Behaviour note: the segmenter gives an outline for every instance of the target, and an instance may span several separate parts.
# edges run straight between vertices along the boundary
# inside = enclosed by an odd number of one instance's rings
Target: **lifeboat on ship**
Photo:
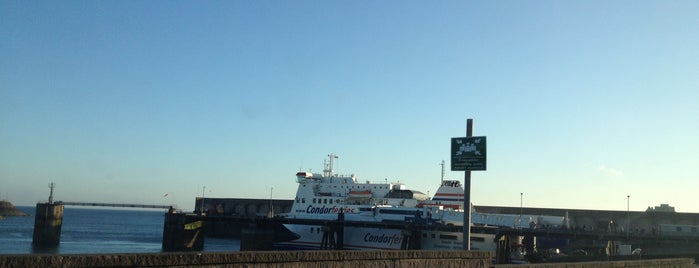
[[[372,192],[368,190],[364,190],[362,191],[350,191],[349,193],[349,197],[354,198],[371,198],[372,196]]]

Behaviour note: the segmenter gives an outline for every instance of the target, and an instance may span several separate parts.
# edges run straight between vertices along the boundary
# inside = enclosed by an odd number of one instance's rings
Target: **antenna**
[[[48,185],[48,186],[50,189],[50,194],[48,202],[49,204],[53,204],[53,194],[55,186],[55,183],[54,182],[50,182]]]

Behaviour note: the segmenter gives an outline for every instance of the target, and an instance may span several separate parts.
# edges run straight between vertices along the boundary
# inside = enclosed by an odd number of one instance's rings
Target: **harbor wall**
[[[367,268],[399,267],[489,267],[493,255],[489,252],[467,251],[412,251],[311,251],[261,252],[198,253],[193,252],[188,253],[128,254],[93,255],[0,255],[0,267],[161,267],[165,266],[186,267],[257,267],[261,268],[272,267],[359,267]]]
[[[652,268],[669,267],[678,268],[695,267],[693,260],[688,258],[658,259],[562,263],[518,264],[514,265],[491,265],[492,253],[483,251],[429,251],[409,250],[407,251],[326,251],[246,252],[208,253],[186,252],[142,254],[126,254],[52,255],[29,254],[17,255],[0,255],[0,267],[158,267],[255,267],[259,268],[276,267],[338,267],[393,267],[397,268],[406,267],[469,267],[520,268],[573,268],[612,267],[616,268],[629,267],[648,267]]]
[[[566,263],[549,263],[527,264],[509,264],[493,265],[492,268],[647,268],[694,268],[695,266],[693,259],[689,258],[673,258],[669,259],[659,259],[637,260],[615,261],[576,262]]]
[[[629,226],[631,233],[639,233],[652,234],[658,231],[658,225],[663,224],[699,225],[699,213],[630,211],[620,210],[613,211],[607,210],[596,210],[553,208],[482,206],[476,205],[473,210],[484,213],[513,214],[561,216],[569,216],[571,228],[584,228],[588,230],[607,230],[611,221],[618,224],[618,232]],[[204,209],[208,215],[220,215],[242,217],[252,217],[267,216],[270,211],[270,204],[275,215],[282,213],[289,213],[293,204],[294,200],[272,199],[220,198],[205,198],[197,197],[195,201],[195,210]],[[224,223],[212,223],[208,229],[212,231],[209,235],[220,236],[240,236],[239,228],[235,228],[228,233],[222,231],[232,229]]]
[[[339,267],[393,267],[397,268],[406,267],[491,267],[492,253],[481,251],[424,251],[410,250],[408,251],[297,251],[202,253],[190,252],[143,254],[74,255],[0,255],[0,267],[164,267],[256,267],[260,268],[275,267],[326,267],[330,268]]]

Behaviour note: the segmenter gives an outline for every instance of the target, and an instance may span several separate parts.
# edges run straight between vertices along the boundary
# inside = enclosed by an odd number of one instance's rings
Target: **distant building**
[[[650,207],[650,205],[646,211],[647,212],[676,212],[674,207],[669,205],[670,204],[661,204],[660,206]]]

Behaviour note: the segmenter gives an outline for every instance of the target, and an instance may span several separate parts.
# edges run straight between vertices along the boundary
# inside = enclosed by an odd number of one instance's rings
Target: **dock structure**
[[[54,201],[54,192],[56,184],[52,182],[49,183],[50,193],[47,203],[37,203],[36,207],[35,220],[33,234],[32,245],[36,248],[52,248],[58,246],[60,243],[64,206],[92,206],[107,207],[130,208],[168,209],[170,211],[174,211],[173,206],[161,205],[135,204],[111,203],[83,202],[70,202]]]
[[[355,227],[370,227],[392,229],[429,230],[436,230],[450,232],[454,232],[460,230],[461,226],[434,224],[430,224],[415,222],[409,222],[405,223],[397,222],[377,222],[355,221],[345,221],[341,215],[337,220],[302,219],[292,218],[271,218],[259,217],[255,218],[232,216],[188,214],[192,220],[207,222],[220,222],[255,225],[293,224],[308,225],[327,225],[331,223],[342,223],[342,226]],[[628,234],[623,232],[595,231],[583,231],[578,229],[562,228],[497,228],[496,235],[496,240],[501,236],[529,236],[574,239],[619,240],[629,240],[652,241],[662,240],[669,241],[686,241],[699,243],[699,236],[661,236],[648,233],[641,234],[637,233]],[[477,229],[486,228],[486,226],[472,226],[472,229]]]
[[[550,240],[567,241],[567,246],[581,250],[602,250],[602,253],[582,251],[572,256],[549,256],[547,257],[571,261],[587,261],[597,259],[602,256],[606,259],[642,258],[676,257],[686,257],[699,259],[699,236],[679,236],[644,233],[630,233],[609,231],[605,230],[589,231],[577,229],[561,228],[529,228],[511,229],[499,229],[495,237],[497,244],[496,258],[498,263],[510,263],[511,246],[515,244],[513,238],[522,237],[521,242],[526,252],[544,252],[543,255],[551,253],[550,248],[539,249],[537,243],[543,240]],[[624,257],[619,249],[619,245],[626,245],[630,248]],[[631,253],[632,249],[640,249],[638,253]],[[631,249],[631,245],[636,246]]]
[[[107,203],[87,202],[59,202],[66,206],[87,206],[104,207],[127,208],[138,208],[161,209],[169,209],[173,206],[165,205],[161,205],[139,204],[134,204],[112,203]]]
[[[57,246],[60,242],[60,238],[61,234],[63,213],[64,208],[62,204],[50,203],[38,203],[36,206],[35,221],[33,233],[32,246],[40,248],[48,248]]]
[[[422,231],[435,230],[454,232],[460,231],[462,227],[458,226],[431,224],[420,222],[401,223],[397,222],[383,222],[345,221],[343,213],[339,213],[337,220],[299,219],[293,218],[267,218],[263,217],[251,218],[232,216],[185,214],[166,215],[166,226],[168,222],[168,217],[184,217],[183,222],[192,223],[197,222],[202,230],[208,223],[227,223],[242,227],[241,236],[241,251],[254,250],[273,250],[274,228],[283,224],[290,224],[322,226],[323,234],[318,250],[339,250],[344,249],[344,227],[364,227],[402,230],[403,238],[401,249],[407,250],[420,249],[419,242]],[[163,251],[170,251],[175,248],[179,251],[198,251],[202,249],[182,245],[196,245],[200,243],[197,239],[203,239],[203,237],[195,237],[182,226],[177,227],[169,227],[163,238]],[[173,245],[171,241],[180,241],[178,245]]]
[[[33,233],[32,245],[37,248],[51,248],[59,245],[62,226],[62,220],[64,208],[62,204],[53,202],[53,194],[56,184],[52,182],[48,185],[50,189],[49,201],[45,203],[37,203],[36,207],[34,228]]]
[[[515,207],[490,206],[474,205],[474,211],[482,213],[525,215],[544,215],[565,217],[569,220],[570,228],[577,229],[596,230],[607,229],[610,220],[619,224],[619,228],[624,227],[625,231],[652,234],[654,227],[657,232],[660,224],[699,225],[699,213],[644,211],[607,210],[573,209],[557,208]],[[197,197],[195,201],[195,209],[204,209],[208,215],[215,215],[245,217],[258,217],[268,215],[270,208],[270,201],[272,201],[275,214],[289,213],[293,204],[294,200],[273,199],[223,198],[207,198]],[[222,227],[221,231],[227,230]]]

